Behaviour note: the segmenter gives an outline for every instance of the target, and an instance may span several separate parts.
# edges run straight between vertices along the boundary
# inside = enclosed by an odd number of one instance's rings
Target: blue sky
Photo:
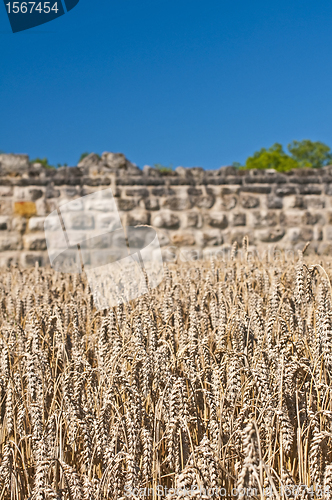
[[[332,5],[331,1],[285,0],[217,0],[153,0],[92,1],[80,0],[79,4],[67,14],[43,26],[15,34],[11,33],[5,7],[0,5],[0,149],[6,152],[27,153],[32,157],[48,157],[50,163],[76,164],[81,152],[122,152],[139,166],[156,163],[214,168],[237,161],[242,162],[257,149],[279,142],[285,145],[294,139],[320,140],[332,146]]]

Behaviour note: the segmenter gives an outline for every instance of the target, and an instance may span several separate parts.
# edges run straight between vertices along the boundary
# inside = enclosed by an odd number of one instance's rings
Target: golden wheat
[[[332,331],[331,262],[304,257],[301,251],[295,263],[284,259],[264,262],[251,258],[245,238],[242,257],[234,244],[229,261],[214,259],[209,261],[168,265],[162,285],[132,302],[107,310],[96,310],[85,276],[64,275],[48,269],[21,270],[17,267],[0,271],[0,381],[1,429],[0,500],[44,500],[48,499],[93,500],[148,497],[160,499],[161,486],[168,499],[183,498],[264,497],[264,488],[270,488],[271,498],[284,498],[283,488],[301,487],[291,498],[314,498],[319,489],[332,487],[331,424]]]

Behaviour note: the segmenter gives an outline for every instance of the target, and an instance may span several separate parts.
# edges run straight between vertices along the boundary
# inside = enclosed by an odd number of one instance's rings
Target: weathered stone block
[[[3,174],[10,174],[14,172],[23,172],[29,170],[29,159],[28,155],[10,154],[0,154],[0,172]]]
[[[19,260],[20,252],[18,251],[9,251],[7,252],[1,252],[0,255],[0,268],[8,268],[12,265],[16,265],[17,264]]]
[[[69,217],[68,218],[68,225],[70,229],[79,230],[90,230],[94,229],[95,225],[95,223],[94,216],[90,214],[86,213],[83,213],[79,214],[74,214]],[[65,221],[66,226],[67,228],[67,221]]]
[[[285,234],[285,230],[282,228],[276,228],[272,229],[268,229],[260,231],[257,232],[257,236],[261,242],[273,243],[279,241],[283,238]]]
[[[159,201],[159,199],[155,197],[150,197],[152,198],[146,198],[144,201],[145,208],[148,210],[159,210],[160,206]]]
[[[233,226],[245,226],[246,224],[246,214],[244,213],[235,213],[234,215],[233,213],[232,222]]]
[[[46,250],[47,247],[44,233],[32,233],[23,236],[24,248],[27,250],[33,250],[35,251]]]
[[[292,212],[289,211],[285,212],[281,212],[280,215],[280,223],[282,226],[291,227],[299,226],[302,224],[303,218],[303,213],[301,212]]]
[[[158,228],[173,229],[178,229],[180,226],[180,220],[178,216],[170,212],[162,211],[155,215],[152,222],[152,225],[158,227]]]
[[[194,187],[189,187],[187,191],[188,195],[193,196],[201,196],[203,193],[202,189],[201,189]]]
[[[216,212],[210,212],[208,218],[208,223],[211,227],[216,228],[223,229],[227,227],[228,225],[228,220],[225,214]]]
[[[30,189],[29,192],[30,197],[32,201],[36,201],[37,200],[43,196],[43,191],[39,189]]]
[[[240,188],[240,192],[254,193],[261,194],[267,194],[271,193],[271,186],[253,185],[244,185]]]
[[[278,213],[273,211],[270,211],[264,212],[255,211],[251,213],[252,221],[252,225],[257,228],[262,227],[267,227],[276,226],[278,223]]]
[[[283,207],[283,200],[281,197],[277,197],[277,196],[272,195],[267,197],[267,208],[270,209],[282,209]]]
[[[29,220],[28,225],[28,229],[31,231],[44,231],[44,227],[45,217],[31,217]]]
[[[287,236],[288,240],[292,243],[296,243],[300,241],[306,242],[307,241],[311,241],[313,238],[313,229],[310,227],[299,227],[295,228],[292,228],[287,231]]]
[[[149,192],[147,189],[143,188],[135,188],[131,189],[127,189],[126,191],[126,195],[129,196],[133,196],[141,198],[146,198],[149,196]]]
[[[37,211],[36,207],[36,203],[31,201],[23,201],[19,202],[15,202],[14,205],[14,213],[17,215],[28,218],[34,215],[36,215]]]
[[[0,216],[0,229],[1,231],[5,231],[10,229],[10,217],[8,216]]]
[[[192,233],[177,232],[179,233],[173,233],[171,236],[171,242],[176,245],[186,246],[190,246],[195,244],[195,239]]]
[[[304,213],[302,217],[302,222],[305,226],[306,225],[325,224],[325,219],[322,213],[315,213],[307,211],[307,212]]]
[[[329,241],[332,241],[332,225],[330,226],[325,226],[324,229],[325,239]]]
[[[322,188],[319,186],[301,186],[303,185],[299,186],[299,193],[302,194],[307,195],[305,194],[312,195],[318,195],[322,194]]]
[[[171,210],[177,211],[181,211],[186,210],[192,208],[192,203],[190,199],[188,198],[182,198],[175,196],[171,196],[166,199],[163,204],[164,208],[168,208]]]
[[[20,235],[8,233],[0,236],[0,252],[7,251],[21,250],[22,248],[22,240]]]
[[[304,200],[304,197],[299,195],[297,196],[295,196],[294,202],[292,206],[292,208],[296,208],[301,209],[307,208],[306,207]]]
[[[159,197],[166,196],[170,196],[175,195],[175,191],[173,189],[166,187],[158,187],[152,189],[152,194],[155,196]]]
[[[1,185],[0,186],[0,198],[4,197],[8,197],[13,195],[13,188],[9,186]],[[3,179],[1,179],[0,182],[3,183]]]
[[[22,234],[23,233],[25,232],[27,224],[27,220],[25,218],[21,217],[14,217],[11,222],[12,229]]]
[[[126,222],[127,226],[148,225],[150,224],[150,213],[148,212],[139,212],[135,211],[135,212],[127,214]]]
[[[243,238],[246,236],[248,236],[248,231],[242,230],[235,230],[230,232],[230,240],[229,242],[233,244],[235,242],[237,242],[238,246],[241,247],[242,247],[243,242]]]
[[[157,169],[148,165],[145,165],[143,168],[143,174],[147,176],[156,177],[161,177],[161,172]]]
[[[200,222],[201,217],[199,213],[195,212],[188,212],[186,215],[186,227],[197,227],[199,226],[201,221]]]
[[[294,186],[288,186],[287,185],[280,187],[276,188],[275,193],[277,197],[287,196],[296,194],[296,187]]]
[[[259,198],[249,195],[242,195],[240,199],[241,204],[243,208],[250,209],[255,208],[259,206],[260,202]]]
[[[232,195],[222,195],[221,204],[222,209],[227,210],[231,210],[236,207],[237,203],[237,200],[236,196]]]
[[[332,243],[326,242],[321,242],[318,247],[317,251],[318,255],[332,256]]]
[[[310,196],[306,196],[304,199],[304,204],[305,208],[307,208],[320,209],[325,208],[325,201],[322,197]]]
[[[127,199],[119,198],[121,199],[117,199],[117,206],[120,211],[128,211],[133,210],[136,206],[137,208],[137,201],[134,199]]]
[[[215,202],[215,197],[211,192],[210,194],[202,195],[203,196],[192,197],[193,202],[196,207],[201,208],[205,208],[207,209],[212,208]]]
[[[52,186],[48,186],[46,189],[45,194],[45,198],[49,199],[50,198],[58,198],[60,195],[60,190],[58,189],[56,189]]]
[[[196,237],[197,243],[198,245],[202,247],[209,246],[215,246],[220,245],[223,243],[223,239],[221,231],[217,229],[213,229],[215,230],[205,230],[201,232],[198,233]]]
[[[24,267],[28,268],[30,267],[34,267],[37,262],[39,266],[41,266],[49,264],[49,261],[48,256],[42,253],[38,252],[22,252],[20,255],[20,264]]]

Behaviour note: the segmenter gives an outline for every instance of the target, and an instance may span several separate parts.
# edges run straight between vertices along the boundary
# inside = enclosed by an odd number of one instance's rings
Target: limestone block
[[[171,242],[176,245],[187,246],[194,245],[195,243],[195,239],[193,234],[192,233],[180,232],[176,232],[178,233],[173,233],[171,236]]]
[[[325,223],[325,219],[324,215],[320,212],[318,212],[306,211],[302,216],[302,224],[307,225],[311,225],[320,224],[324,225]]]
[[[0,231],[5,231],[10,229],[10,217],[8,216],[0,216]]]
[[[267,208],[270,209],[282,209],[283,207],[283,201],[282,197],[280,197],[273,195],[271,195],[267,197]]]
[[[257,236],[260,241],[270,243],[274,243],[279,241],[283,238],[285,234],[285,230],[282,228],[270,228],[272,229],[267,229],[259,231],[257,231]]]
[[[49,185],[51,186],[47,186],[45,193],[45,198],[49,199],[50,198],[56,198],[60,197],[60,191],[59,189],[55,189],[53,185]]]
[[[45,217],[32,217],[29,219],[28,226],[29,231],[44,231],[44,227]]]
[[[23,172],[29,169],[29,155],[11,154],[0,154],[0,172],[3,174],[10,174],[14,172]]]
[[[243,208],[250,209],[255,208],[259,206],[260,202],[259,198],[249,195],[242,195],[240,199],[241,204]]]
[[[303,185],[299,186],[299,193],[302,194],[307,195],[305,194],[312,195],[321,195],[322,193],[322,187],[309,185],[301,186]]]
[[[131,189],[127,189],[126,192],[126,196],[134,196],[140,198],[145,198],[149,196],[149,192],[148,189],[144,188],[133,188]]]
[[[4,268],[9,267],[18,263],[19,262],[20,252],[16,251],[9,251],[7,252],[0,252],[0,268]]]
[[[18,216],[13,218],[11,222],[12,230],[19,232],[21,234],[23,234],[25,232],[27,224],[27,222],[26,218]]]
[[[299,226],[302,224],[303,218],[303,213],[302,211],[298,211],[292,210],[294,211],[288,210],[290,211],[285,211],[280,213],[280,222],[281,226],[288,227],[292,227]]]
[[[322,197],[314,196],[305,196],[304,199],[304,207],[309,209],[311,208],[316,209],[320,209],[325,208],[325,201]]]
[[[284,186],[278,187],[276,188],[275,193],[277,197],[281,197],[285,196],[294,195],[296,194],[296,188],[295,186],[285,185]]]
[[[35,266],[36,262],[38,262],[39,266],[48,265],[50,264],[47,254],[48,253],[40,252],[21,252],[20,257],[20,262],[21,266],[26,268],[33,267]]]
[[[163,206],[164,208],[168,208],[171,210],[177,211],[181,211],[186,210],[192,208],[193,202],[188,198],[174,196],[170,196],[163,202]]]
[[[291,228],[287,230],[287,240],[294,244],[300,241],[307,242],[307,241],[311,241],[313,238],[313,228],[304,226],[302,227]]]
[[[278,224],[278,213],[274,211],[255,211],[250,213],[251,219],[251,224],[255,227],[260,228],[275,226]]]
[[[196,240],[197,244],[201,247],[212,246],[217,246],[222,244],[223,243],[223,239],[221,230],[217,229],[212,229],[214,230],[204,230],[197,233]]]
[[[128,211],[132,210],[136,207],[137,207],[138,202],[136,199],[132,198],[128,199],[122,198],[118,199],[117,199],[116,203],[119,210],[122,211]]]
[[[159,199],[155,197],[149,197],[144,200],[144,205],[147,210],[159,210],[160,206],[159,201]]]
[[[12,204],[10,200],[1,199],[0,197],[0,215],[11,215],[12,213]]]
[[[40,189],[30,189],[29,192],[30,199],[33,201],[35,201],[42,197],[43,195],[43,191]]]
[[[29,250],[33,250],[37,251],[42,250],[46,250],[47,247],[44,233],[33,233],[29,234],[23,235],[24,249]]]
[[[21,250],[22,248],[22,240],[20,235],[19,234],[7,233],[8,234],[1,235],[0,238],[0,252],[14,250]]]
[[[174,229],[178,229],[180,226],[180,220],[178,216],[167,211],[161,211],[153,217],[152,221],[152,225],[158,227],[156,228]]]
[[[238,246],[241,247],[242,247],[243,242],[243,238],[246,236],[248,236],[248,230],[234,230],[230,232],[229,239],[231,243],[237,242]],[[253,239],[253,235],[251,233],[250,236],[250,243],[254,243],[251,240]]]
[[[143,174],[147,176],[156,177],[161,177],[162,175],[160,171],[156,168],[146,165],[143,168]]]
[[[36,207],[36,203],[31,201],[22,201],[18,202],[14,202],[14,213],[17,215],[28,218],[34,215],[36,215],[37,211]]]
[[[244,213],[233,213],[232,220],[232,225],[235,226],[245,226],[246,224],[246,214]]]
[[[228,225],[228,220],[226,215],[222,213],[214,212],[210,212],[208,218],[208,223],[211,227],[215,228],[222,229],[226,228]]]
[[[263,194],[267,194],[271,193],[271,186],[253,185],[245,185],[240,188],[240,192]]]
[[[198,212],[187,212],[186,214],[186,218],[185,227],[190,228],[196,227],[195,228],[202,226],[201,225],[201,214]]]
[[[152,194],[155,196],[159,197],[170,196],[175,195],[175,191],[171,188],[167,187],[159,187],[157,188],[153,188],[152,190]]]
[[[236,207],[237,203],[237,197],[234,195],[229,195],[227,194],[223,195],[222,193],[221,203],[220,205],[223,210],[230,210]]]
[[[134,211],[134,212],[127,214],[126,221],[126,225],[128,226],[145,225],[149,225],[150,223],[150,213],[146,211]]]
[[[10,186],[8,186],[0,185],[0,198],[5,197],[13,196],[13,188]],[[1,184],[1,179],[0,182]]]

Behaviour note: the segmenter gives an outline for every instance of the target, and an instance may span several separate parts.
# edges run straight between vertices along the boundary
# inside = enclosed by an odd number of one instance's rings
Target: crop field
[[[134,301],[103,310],[97,310],[84,275],[65,275],[46,268],[23,270],[15,267],[0,271],[0,500],[91,500],[152,498],[182,499],[235,498],[328,498],[332,489],[332,405],[331,400],[332,352],[331,261],[299,252],[295,260],[251,258],[245,247],[237,255],[235,245],[229,259],[165,265],[165,278],[162,284]]]

